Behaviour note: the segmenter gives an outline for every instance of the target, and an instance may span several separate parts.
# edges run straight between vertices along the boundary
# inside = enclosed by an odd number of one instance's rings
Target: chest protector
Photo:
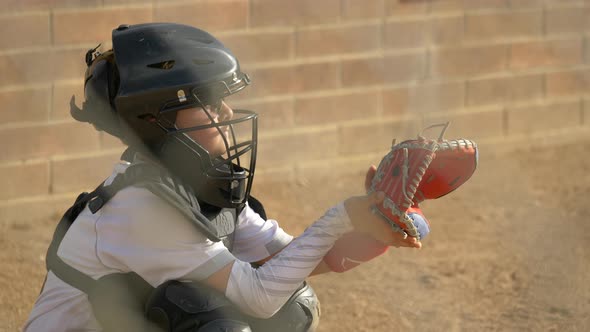
[[[233,245],[233,238],[239,212],[237,209],[219,209],[199,203],[192,190],[158,166],[148,163],[137,163],[129,166],[125,172],[116,176],[110,185],[101,184],[94,192],[80,194],[72,207],[68,209],[57,226],[46,256],[46,268],[63,281],[87,294],[95,315],[105,332],[120,331],[161,331],[154,324],[146,320],[143,307],[154,288],[135,273],[118,273],[106,275],[96,280],[65,263],[56,253],[68,229],[87,205],[93,214],[99,210],[120,190],[131,185],[145,188],[176,208],[196,227],[212,241],[222,241],[231,252]],[[264,210],[258,201],[253,198],[248,203],[265,218]]]
[[[238,210],[230,208],[217,208],[198,201],[192,188],[184,185],[179,179],[170,175],[166,170],[149,163],[139,163],[130,165],[127,170],[116,178],[110,186],[106,187],[107,191],[105,197],[109,199],[119,190],[129,185],[146,188],[177,209],[196,227],[211,240],[215,242],[222,241],[227,248],[231,251],[233,247],[233,235],[237,221]],[[90,211],[95,213],[92,199],[89,204]],[[101,199],[97,205],[98,210],[105,202]],[[107,189],[112,186],[112,189]]]

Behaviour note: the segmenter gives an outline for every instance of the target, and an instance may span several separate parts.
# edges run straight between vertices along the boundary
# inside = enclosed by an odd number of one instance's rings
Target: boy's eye
[[[222,106],[223,100],[224,99],[221,99],[211,102],[205,104],[205,109],[209,112],[215,113],[219,113],[220,110]]]

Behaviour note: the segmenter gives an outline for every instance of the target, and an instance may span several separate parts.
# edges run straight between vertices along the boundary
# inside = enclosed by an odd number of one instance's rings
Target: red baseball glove
[[[415,194],[424,175],[435,156],[438,145],[436,141],[419,136],[417,139],[405,141],[398,144],[393,143],[391,150],[382,160],[378,167],[369,192],[378,191],[383,191],[386,196],[382,204],[376,205],[375,212],[381,214],[391,225],[395,230],[421,239],[429,232],[428,223],[414,201]],[[421,217],[413,218],[412,212]]]
[[[374,212],[382,215],[395,231],[422,239],[430,232],[430,224],[417,204],[426,199],[437,199],[455,190],[469,179],[475,171],[478,160],[477,145],[472,141],[464,139],[452,140],[444,140],[443,136],[450,123],[446,123],[425,128],[444,126],[438,140],[425,139],[421,134],[414,140],[408,140],[396,145],[394,140],[391,150],[382,160],[370,185],[369,192],[382,191],[387,195],[382,205],[375,206]],[[340,238],[324,258],[324,260],[333,272],[343,272],[387,252],[388,246],[363,233],[351,232]]]
[[[391,150],[380,163],[370,191],[385,191],[386,197],[382,205],[377,206],[375,210],[383,216],[392,226],[396,230],[421,239],[425,237],[430,231],[430,224],[423,214],[419,207],[419,203],[426,199],[437,199],[455,190],[469,179],[476,170],[478,159],[478,151],[476,143],[468,139],[444,140],[443,136],[450,123],[432,125],[424,129],[442,126],[442,130],[438,140],[427,139],[420,135],[414,140],[409,140],[395,145],[395,140]]]

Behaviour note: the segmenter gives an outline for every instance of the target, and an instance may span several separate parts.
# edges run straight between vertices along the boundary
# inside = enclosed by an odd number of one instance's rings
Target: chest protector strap
[[[46,255],[46,267],[48,271],[50,270],[58,277],[72,286],[86,293],[86,290],[90,289],[95,282],[95,280],[85,274],[84,274],[67,264],[57,255],[57,251],[61,242],[67,231],[75,219],[81,212],[91,197],[90,193],[84,192],[79,195],[73,206],[68,209],[57,226]]]
[[[136,331],[160,332],[163,331],[153,323],[145,319],[144,305],[154,288],[135,273],[117,273],[104,276],[96,280],[65,263],[57,254],[58,249],[67,231],[77,217],[89,202],[97,197],[95,192],[89,193],[83,193],[79,195],[73,206],[68,209],[60,221],[55,231],[46,256],[46,267],[60,279],[70,285],[87,294],[90,303],[96,318],[105,332]]]

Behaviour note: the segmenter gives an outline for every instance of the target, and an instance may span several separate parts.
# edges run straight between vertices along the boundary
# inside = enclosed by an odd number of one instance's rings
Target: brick
[[[465,39],[481,41],[497,38],[510,38],[537,37],[543,35],[543,12],[540,10],[527,11],[474,14],[467,14],[465,24]]]
[[[447,114],[432,114],[424,117],[424,126],[450,121],[450,125],[444,137],[468,138],[476,141],[480,139],[495,137],[499,137],[503,135],[503,110],[500,108],[479,112]]]
[[[324,62],[320,63],[300,64],[299,65],[262,68],[250,71],[253,82],[252,86],[241,96],[254,97],[264,97],[272,95],[277,95],[294,93],[308,91],[328,90],[340,87],[340,67],[338,63]]]
[[[98,149],[98,135],[94,129],[90,126],[76,123],[61,123],[57,124],[39,125],[21,128],[8,128],[0,130],[0,141],[5,142],[11,142],[11,144],[6,144],[0,152],[0,161],[20,160],[34,158],[46,157],[57,154],[77,153],[90,151]]]
[[[149,7],[140,7],[138,8],[99,8],[91,10],[74,10],[58,11],[54,12],[53,27],[54,40],[55,44],[92,43],[99,43],[104,41],[111,40],[112,30],[116,28],[121,24],[132,24],[150,22],[152,19],[152,9]]]
[[[512,107],[507,109],[508,121],[508,135],[521,134],[540,133],[547,130],[562,128],[575,127],[581,125],[581,103],[577,101],[565,102],[541,105],[537,105],[518,107]]]
[[[430,6],[430,11],[433,13],[460,12],[464,11],[464,0],[439,0],[431,3]]]
[[[18,90],[9,90],[0,92],[0,104],[3,110],[2,115],[0,118],[0,124],[27,122],[38,122],[47,121],[49,112],[50,94],[50,88],[28,88],[30,89]]]
[[[222,41],[236,56],[242,64],[252,62],[261,62],[283,60],[289,59],[294,52],[294,37],[292,32],[260,32],[252,33],[248,32],[219,37]]]
[[[579,34],[588,30],[589,28],[588,18],[590,13],[588,8],[548,8],[545,12],[545,27],[547,35],[558,34],[576,33]]]
[[[73,203],[76,197],[73,195],[68,197],[43,196],[30,200],[16,201],[0,205],[0,220],[3,222],[13,222],[17,223],[21,222],[25,222],[29,223],[37,221],[46,222],[49,220],[53,221],[57,223],[63,214]]]
[[[411,98],[409,91],[409,87],[402,87],[400,88],[394,88],[384,89],[382,92],[382,112],[383,116],[388,117],[400,117],[410,113],[412,109],[408,106],[412,103]]]
[[[367,58],[348,60],[342,62],[342,84],[345,86],[361,86],[368,85],[383,84],[386,79],[384,71],[385,69],[384,59],[381,57],[370,57],[372,58]]]
[[[398,116],[406,114],[425,113],[439,112],[444,111],[460,109],[464,106],[465,92],[465,86],[463,82],[454,82],[450,83],[433,83],[401,88],[387,89],[383,90],[382,96],[383,100],[383,116]]]
[[[0,29],[3,33],[0,36],[0,50],[11,49],[35,46],[45,46],[51,44],[50,33],[49,13],[32,13],[13,16],[0,17]]]
[[[84,84],[82,79],[78,82],[74,83],[66,82],[68,83],[62,83],[58,82],[53,85],[53,100],[50,115],[51,120],[58,120],[71,119],[70,112],[70,100],[73,94],[75,97],[75,101],[79,108],[84,101]]]
[[[102,5],[102,0],[5,0],[2,4],[3,10],[8,11],[23,11],[38,10],[58,8],[64,8],[73,7],[77,8],[84,7],[94,7]]]
[[[538,8],[543,8],[545,0],[509,0],[510,8],[515,9],[522,9],[529,8],[527,9]]]
[[[321,130],[288,133],[279,135],[263,136],[259,137],[259,149],[257,163],[260,167],[273,167],[296,163],[302,161],[318,160],[337,156],[337,149],[333,148],[338,144],[336,130],[333,128],[326,128]]]
[[[424,78],[426,67],[426,58],[423,52],[399,55],[392,55],[381,57],[376,57],[356,59],[343,61],[342,66],[342,81],[344,86],[357,86],[415,81]]]
[[[48,194],[49,190],[49,164],[46,160],[40,162],[19,164],[17,165],[12,164],[0,166],[0,181],[3,185],[3,188],[0,192],[0,200],[14,199],[23,197]]]
[[[590,126],[590,100],[586,99],[584,99],[583,104],[582,123],[586,126]]]
[[[430,29],[430,42],[436,45],[455,44],[461,43],[464,38],[464,19],[462,15],[456,16],[449,16],[430,19],[429,25]]]
[[[295,25],[322,24],[336,22],[340,15],[341,11],[340,0],[325,0],[321,1],[311,0],[301,0],[297,1],[287,0],[251,0],[251,17],[250,22],[251,26],[255,27],[277,25]]]
[[[86,7],[93,7],[102,5],[102,1],[98,0],[53,0],[53,8],[58,8],[73,7],[77,8]],[[36,1],[34,0],[27,0],[30,1]]]
[[[384,153],[388,151],[391,146],[392,139],[396,138],[398,142],[410,137],[414,137],[418,131],[418,125],[416,121],[410,120],[398,120],[394,121],[390,120],[386,121],[378,120],[380,121],[367,122],[360,124],[353,124],[341,125],[338,133],[339,141],[339,153],[342,155],[348,155],[374,153],[380,152]]]
[[[384,12],[384,0],[343,0],[342,5],[342,18],[347,20],[350,19],[359,19],[378,18],[383,16]]]
[[[237,102],[235,107],[233,103],[229,105],[233,107],[249,109],[259,114],[258,121],[259,132],[261,133],[293,127],[295,123],[294,116],[294,102],[293,98],[288,97],[286,98],[282,98],[278,100],[266,100],[255,102]]]
[[[563,96],[585,94],[590,87],[590,70],[578,70],[576,71],[568,71],[549,73],[546,74],[546,89],[548,97],[558,97]]]
[[[433,13],[443,13],[448,12],[467,11],[471,11],[493,9],[497,10],[509,8],[510,4],[510,0],[439,0],[435,1],[431,1],[430,10]]]
[[[13,85],[22,85],[33,82],[46,81],[51,80],[52,67],[43,64],[45,57],[42,53],[29,52],[25,53],[9,54],[0,55],[0,71],[3,75],[0,75],[0,86]]]
[[[393,48],[395,49],[427,46],[430,41],[430,32],[429,21],[423,18],[418,19],[404,20],[385,23],[384,30],[384,43],[383,47],[386,49]]]
[[[144,4],[147,2],[144,0],[102,0],[104,5],[106,6],[113,5],[130,4],[134,4],[141,3],[139,4]],[[153,2],[157,2],[155,1],[150,1]]]
[[[491,9],[502,9],[509,8],[510,0],[463,0],[463,6],[465,10],[470,10]]]
[[[526,69],[538,67],[565,66],[570,65],[574,65],[582,63],[583,44],[582,39],[570,39],[566,40],[554,40],[516,43],[512,45],[511,49],[510,64],[510,68],[517,69]]]
[[[340,64],[332,62],[320,62],[316,63],[302,64],[294,67],[294,75],[293,80],[294,92],[330,90],[340,87]]]
[[[407,20],[394,21],[386,23],[384,29],[384,48],[394,48],[423,47],[431,44],[438,45],[451,44],[460,43],[463,39],[463,20],[462,16],[455,16],[451,17],[446,17],[426,19],[422,18]]]
[[[299,30],[296,35],[296,53],[297,57],[315,56],[361,52],[369,52],[380,48],[380,25],[374,24],[369,25],[360,25],[340,27],[320,28]]]
[[[293,83],[294,77],[294,68],[291,66],[283,66],[279,67],[263,68],[250,71],[250,75],[252,79],[252,85],[242,94],[235,97],[264,97],[274,95],[289,94],[294,91]]]
[[[548,8],[555,8],[571,6],[584,6],[588,4],[587,0],[545,0],[545,7]]]
[[[100,144],[100,148],[103,150],[107,150],[118,149],[122,152],[125,150],[126,146],[120,139],[116,137],[105,132],[100,131],[102,132],[98,132]]]
[[[428,1],[396,0],[385,0],[385,15],[390,16],[399,16],[418,15],[422,15],[427,13],[429,8]]]
[[[84,59],[87,49],[71,49],[57,50],[52,53],[51,62],[45,62],[44,65],[53,67],[51,75],[52,81],[55,80],[78,79],[82,80],[87,67]]]
[[[486,45],[482,46],[463,47],[434,50],[431,55],[431,59],[430,74],[434,77],[469,77],[489,74],[504,71],[507,61],[507,52],[508,46],[504,45]]]
[[[107,155],[102,155],[85,157],[68,159],[53,160],[51,163],[51,193],[57,193],[77,192],[95,188],[98,184],[109,176],[115,163],[119,161],[119,154],[109,154]]]
[[[174,4],[170,5],[166,4],[158,5],[154,8],[154,21],[161,22],[175,22],[195,26],[207,30],[217,30],[240,29],[246,28],[248,23],[248,14],[249,12],[247,0],[207,0],[189,3]]]
[[[39,84],[45,82],[50,82],[55,80],[77,78],[83,77],[86,66],[83,59],[86,49],[67,49],[61,50],[57,49],[43,52],[26,52],[0,55],[0,86],[13,85]]]
[[[543,75],[539,74],[532,75],[516,76],[471,80],[467,82],[467,106],[478,106],[509,103],[512,102],[533,100],[543,98],[544,84]]]
[[[312,125],[331,124],[339,122],[376,117],[378,109],[379,94],[376,90],[366,92],[342,93],[326,96],[297,98],[295,102],[295,121],[297,125]]]

